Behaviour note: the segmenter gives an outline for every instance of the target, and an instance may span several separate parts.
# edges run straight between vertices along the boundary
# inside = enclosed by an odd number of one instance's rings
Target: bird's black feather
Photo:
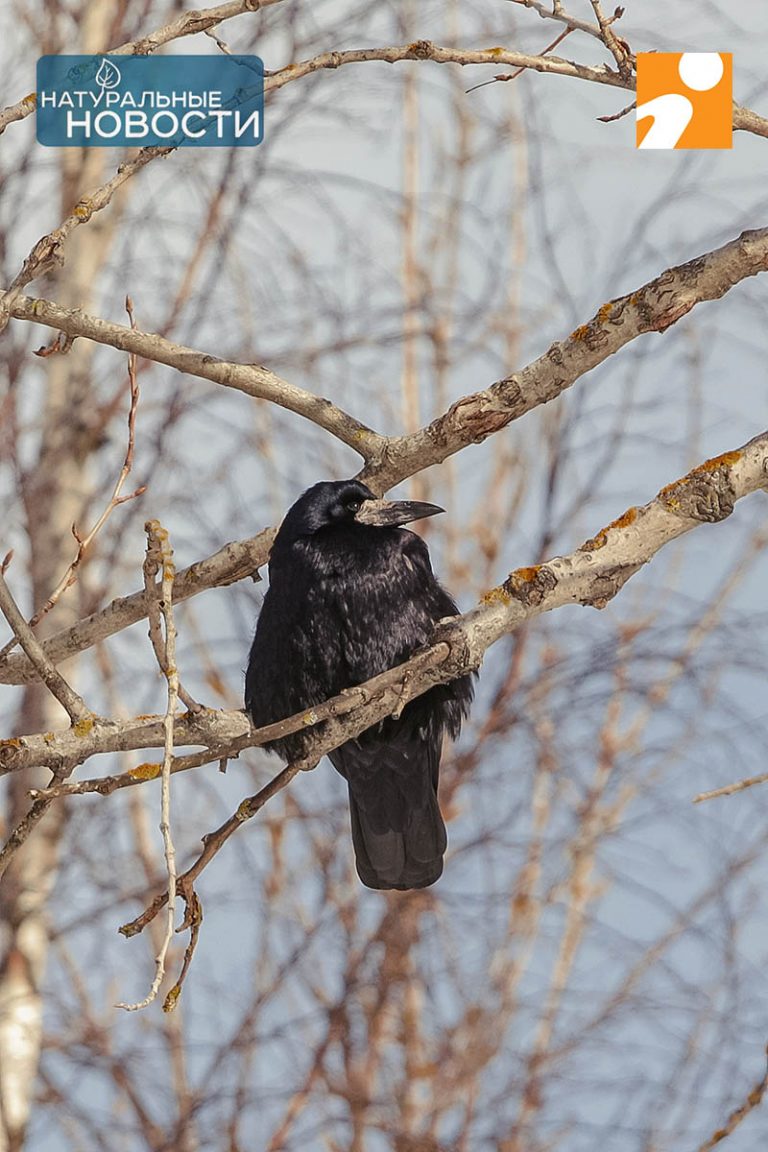
[[[357,481],[321,483],[308,490],[289,511],[273,544],[269,566],[270,582],[252,644],[246,676],[246,705],[257,727],[276,721],[319,703],[402,662],[430,641],[437,620],[457,614],[457,605],[434,577],[426,544],[414,533],[390,523],[440,511],[431,505],[387,505],[386,527],[360,523],[354,518],[360,507],[375,508],[373,493]],[[408,889],[428,886],[440,876],[447,839],[437,800],[438,771],[443,732],[457,736],[473,695],[472,677],[466,675],[446,685],[439,685],[408,703],[398,718],[389,717],[329,754],[332,764],[348,780],[353,839],[359,876],[368,887]],[[287,761],[302,757],[307,735],[298,732],[265,745]]]

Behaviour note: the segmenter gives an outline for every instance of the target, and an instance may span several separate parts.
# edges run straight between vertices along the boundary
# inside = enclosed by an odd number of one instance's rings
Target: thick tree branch
[[[41,323],[75,337],[81,337],[121,350],[242,392],[254,398],[265,399],[304,416],[354,449],[364,458],[377,453],[385,439],[327,400],[287,382],[263,366],[229,362],[191,348],[173,343],[160,336],[88,315],[80,310],[63,308],[52,302],[14,295],[11,291],[0,295],[0,310],[5,303],[14,317]]]
[[[529,411],[557,397],[581,377],[643,333],[664,332],[701,302],[719,299],[741,281],[768,269],[768,227],[749,231],[717,249],[666,271],[637,290],[602,305],[590,321],[579,327],[563,341],[555,342],[543,355],[518,372],[499,381],[482,391],[461,398],[443,415],[414,434],[389,439],[383,456],[368,463],[360,477],[383,492],[419,470],[445,460],[471,443],[479,443]]]
[[[622,66],[617,73],[606,67],[587,66],[547,55],[534,56],[509,50],[500,46],[479,50],[463,50],[442,47],[424,39],[402,46],[329,52],[268,74],[265,80],[265,94],[320,70],[335,69],[346,64],[376,61],[393,63],[408,60],[430,60],[437,63],[509,65],[519,70],[527,69],[566,76],[634,90],[635,84],[624,49],[608,27],[601,27],[601,37],[616,55]],[[173,151],[173,147],[143,148],[133,159],[120,165],[112,179],[82,197],[70,215],[55,229],[37,242],[27,257],[4,298],[0,298],[0,333],[7,324],[12,306],[24,288],[36,278],[54,266],[62,264],[64,243],[72,231],[108,205],[117,189],[148,163]],[[733,128],[768,137],[768,120],[734,103]],[[227,17],[209,16],[192,12],[179,19],[186,31],[176,31],[176,36],[209,29]],[[28,95],[16,105],[0,113],[0,131],[7,123],[24,118],[35,108],[32,98]],[[151,51],[164,40],[155,43],[151,37],[123,46],[124,52]],[[238,5],[231,15],[249,10]],[[263,0],[274,3],[280,0]]]
[[[257,578],[257,569],[267,562],[275,529],[266,529],[254,537],[228,544],[212,555],[182,570],[175,579],[174,598],[176,603],[214,587],[222,587],[249,577]],[[55,665],[59,664],[146,617],[145,592],[141,590],[130,595],[117,598],[103,609],[84,618],[71,628],[64,629],[42,642],[44,654]],[[11,655],[0,663],[0,683],[21,684],[34,680],[38,674],[27,656]]]
[[[176,719],[176,745],[215,747],[215,758],[227,754],[228,743],[237,750],[261,744],[285,733],[311,728],[324,719],[334,720],[334,740],[348,740],[438,682],[446,682],[479,665],[487,648],[501,637],[541,613],[572,603],[603,608],[633,575],[666,544],[704,522],[715,523],[729,516],[736,500],[759,490],[768,490],[768,430],[741,448],[707,461],[661,491],[650,503],[627,511],[570,555],[555,558],[542,565],[514,570],[502,584],[489,591],[474,609],[439,628],[433,645],[400,666],[313,709],[259,731],[253,730],[242,711],[186,713]],[[0,742],[0,771],[12,772],[44,760],[54,766],[58,760],[79,763],[98,753],[164,745],[162,718],[143,717],[123,722],[94,720],[92,730],[79,736],[71,732],[26,736]],[[307,757],[315,762],[336,745],[321,731],[308,747]],[[144,778],[157,773],[134,770]]]
[[[463,49],[444,47],[427,40],[418,40],[406,45],[327,52],[307,60],[295,63],[266,76],[264,89],[267,93],[320,70],[335,69],[348,64],[376,61],[394,63],[410,60],[429,60],[433,62],[466,65],[500,64],[544,73],[560,75],[634,91],[634,78],[629,74],[622,75],[605,66],[589,66],[555,57],[533,55],[498,46],[482,49]],[[235,0],[203,11],[190,11],[148,36],[107,51],[111,54],[148,54],[174,39],[208,30],[232,17],[280,2],[275,0]],[[768,137],[768,119],[734,103],[733,128]],[[22,119],[34,112],[36,104],[34,94],[29,94],[15,104],[0,111],[0,133],[11,123]],[[604,38],[603,30],[563,13],[557,4],[552,14],[541,11],[542,6],[521,0],[525,5],[581,31]]]
[[[184,348],[155,335],[141,333],[46,301],[20,296],[11,308],[14,317],[43,323],[73,336],[82,336],[154,359],[183,371],[272,400],[314,421],[357,450],[368,461],[360,476],[379,492],[493,434],[532,409],[557,397],[578,379],[642,333],[663,332],[700,302],[717,299],[743,280],[768,268],[768,227],[747,232],[722,247],[666,271],[636,291],[602,305],[594,317],[520,371],[458,401],[432,423],[407,437],[382,437],[328,402],[286,383],[263,367],[225,363],[200,351]],[[268,529],[252,539],[232,544],[178,574],[175,586],[176,602],[212,587],[225,585],[253,574],[267,560],[275,529]],[[42,647],[55,665],[145,617],[143,591],[118,599],[73,627],[49,638]],[[0,662],[0,683],[25,683],[35,678],[35,670],[27,658],[16,654]]]
[[[495,66],[502,65],[572,78],[634,91],[636,83],[631,75],[624,76],[604,65],[598,66],[584,65],[554,56],[525,54],[499,46],[483,49],[463,49],[443,47],[426,40],[419,40],[410,44],[390,47],[330,52],[290,65],[267,77],[265,87],[268,92],[319,70],[334,69],[350,64],[375,61],[393,63],[410,60],[429,60],[436,63],[457,64],[461,66],[491,64]],[[768,137],[768,120],[734,102],[733,111],[733,128]]]
[[[400,689],[391,689],[351,712],[345,720],[335,716],[309,742],[303,758],[287,766],[256,794],[245,799],[221,826],[204,837],[202,852],[178,882],[190,908],[200,907],[193,889],[194,881],[236,830],[260,811],[267,801],[288,785],[299,771],[313,768],[321,756],[393,711],[393,699],[398,708],[436,683],[445,682],[480,665],[484,652],[491,644],[532,617],[559,606],[576,603],[603,608],[638,570],[665,544],[703,522],[715,523],[729,516],[737,499],[755,490],[768,490],[768,431],[739,449],[709,460],[660,491],[654,500],[642,507],[632,507],[568,557],[557,557],[543,565],[515,570],[502,585],[491,590],[474,610],[438,628],[438,642],[395,670],[400,676]],[[162,892],[139,917],[119,929],[127,937],[139,932],[156,917],[168,899]],[[373,690],[374,680],[353,692]]]

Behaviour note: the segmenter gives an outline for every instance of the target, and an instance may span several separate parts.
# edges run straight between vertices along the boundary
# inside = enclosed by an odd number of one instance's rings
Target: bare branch
[[[269,400],[310,420],[368,459],[382,451],[387,440],[327,400],[289,383],[261,365],[229,362],[209,354],[169,341],[158,335],[144,332],[88,315],[79,310],[63,308],[54,303],[23,296],[13,297],[10,292],[0,296],[0,309],[7,303],[12,316],[56,328],[74,337],[82,337],[176,368],[180,371],[242,392],[254,398]]]
[[[481,50],[466,50],[442,47],[426,40],[419,40],[407,45],[323,53],[311,59],[293,64],[265,76],[265,94],[320,70],[335,69],[346,64],[373,61],[395,62],[425,59],[438,63],[475,64],[506,64],[513,67],[566,76],[625,89],[634,89],[633,77],[602,67],[588,66],[557,58],[520,53],[499,46]],[[205,31],[233,16],[280,2],[276,0],[237,0],[203,11],[191,11],[149,36],[107,51],[111,54],[149,54],[161,45],[179,37]],[[601,29],[564,12],[558,0],[550,11],[535,0],[513,0],[537,11],[541,16],[551,18],[600,39],[605,38]],[[733,129],[748,131],[768,138],[768,120],[734,102]],[[23,119],[35,110],[36,100],[34,92],[0,113],[0,134],[9,123]],[[154,149],[156,155],[163,155],[174,149]],[[144,163],[155,157],[147,156]]]
[[[611,115],[600,116],[596,118],[601,122],[608,123],[617,121],[630,113],[636,109],[637,103],[636,101],[632,101],[629,105],[626,106],[618,112]]]
[[[90,793],[109,795],[120,789],[141,784],[148,780],[155,779],[161,774],[162,765],[157,763],[144,763],[122,773],[60,783],[49,787],[32,789],[29,794],[32,799],[43,798],[48,799]],[[214,745],[201,752],[184,756],[174,756],[171,766],[171,774],[187,771],[214,762],[236,758],[243,749],[254,746],[250,734],[226,742],[219,749]]]
[[[444,683],[478,666],[488,646],[536,615],[573,602],[603,609],[625,584],[665,544],[704,522],[715,523],[729,516],[737,499],[751,491],[768,490],[768,431],[740,449],[706,461],[684,477],[662,489],[654,500],[642,507],[633,507],[568,556],[555,558],[542,565],[514,570],[503,584],[491,590],[474,610],[438,628],[437,643],[403,664],[351,692],[364,692],[368,701],[341,720],[335,713],[321,732],[309,739],[304,757],[286,767],[256,794],[243,801],[231,817],[205,838],[203,852],[179,880],[186,892],[236,829],[253,816],[301,771],[313,768],[321,757],[438,683]],[[138,918],[119,929],[127,937],[140,932],[165,905],[167,897],[162,892]],[[379,695],[376,686],[386,680],[386,689]],[[396,672],[400,687],[389,678]]]
[[[425,39],[407,45],[385,48],[329,52],[271,73],[265,79],[265,94],[319,70],[338,68],[345,64],[373,61],[396,62],[406,60],[429,60],[439,63],[454,63],[464,66],[471,64],[504,63],[518,68],[568,76],[618,87],[634,89],[634,81],[627,63],[616,74],[609,69],[582,65],[555,57],[527,55],[498,47],[482,50],[466,50],[443,48]],[[63,262],[63,246],[71,232],[109,204],[116,190],[152,160],[169,155],[175,147],[144,147],[133,160],[121,164],[112,178],[80,199],[73,211],[60,226],[44,236],[35,244],[5,296],[0,298],[0,333],[6,326],[14,304],[25,287],[40,275]],[[734,103],[733,127],[768,137],[768,120]],[[601,35],[613,48],[615,54],[625,60],[629,58],[606,23]],[[20,119],[31,110],[28,97],[10,111],[12,119]],[[211,27],[221,20],[211,20],[206,26]]]
[[[92,721],[92,715],[82,699],[71,687],[57,670],[35,636],[16,603],[5,580],[4,574],[0,573],[0,609],[20,643],[39,677],[64,708],[69,716],[74,729],[88,727]],[[45,755],[35,763],[47,763]]]
[[[633,89],[634,83],[628,62],[629,54],[619,42],[603,17],[602,37],[620,61],[618,74],[609,69],[582,65],[555,57],[528,55],[498,47],[482,50],[465,50],[444,48],[424,39],[403,46],[324,53],[309,60],[292,64],[265,77],[265,94],[320,70],[337,68],[345,64],[373,61],[396,62],[406,60],[429,60],[439,63],[473,64],[504,63],[518,68],[568,76],[618,87]],[[0,299],[0,333],[7,324],[12,306],[25,286],[51,268],[63,264],[63,246],[71,232],[109,204],[116,190],[152,160],[169,155],[176,147],[144,147],[133,160],[121,164],[111,179],[81,198],[71,214],[59,226],[36,243],[11,284],[7,295]],[[768,120],[734,103],[733,128],[768,137]],[[18,104],[4,111],[5,123],[22,118],[34,109],[28,96]],[[203,31],[222,21],[211,19],[189,31]],[[137,45],[151,44],[151,36]],[[196,17],[198,13],[188,13],[187,17]],[[131,50],[139,50],[132,43]],[[266,3],[279,0],[262,0]]]
[[[620,8],[616,10],[618,15],[608,18],[603,13],[600,0],[590,0],[600,29],[600,37],[616,61],[620,74],[626,78],[631,79],[632,68],[631,63],[631,54],[627,45],[616,37],[611,26],[624,11]]]
[[[502,64],[548,74],[559,75],[633,91],[636,85],[631,75],[625,76],[605,66],[591,66],[551,56],[525,54],[499,46],[476,50],[443,47],[425,39],[407,45],[322,53],[314,58],[290,65],[268,76],[265,81],[265,91],[270,91],[320,70],[335,69],[348,64],[375,61],[394,63],[406,60],[429,60],[436,63],[466,65]],[[735,103],[733,109],[733,128],[768,137],[768,119]]]
[[[764,773],[755,776],[746,778],[714,789],[697,794],[693,799],[694,804],[713,799],[733,795],[748,788],[768,782],[768,773]]]
[[[0,333],[6,327],[13,301],[19,298],[25,286],[42,274],[63,263],[63,247],[70,234],[80,225],[88,222],[94,214],[105,208],[111,201],[115,193],[122,185],[151,161],[169,155],[174,149],[170,147],[142,148],[134,158],[121,164],[112,178],[89,193],[83,195],[60,226],[41,238],[34,246],[25,260],[20,271],[0,301]]]
[[[281,0],[228,0],[228,2],[202,10],[192,10],[185,12],[174,20],[146,36],[134,41],[127,42],[117,47],[105,49],[103,53],[111,55],[149,55],[160,47],[176,39],[208,31],[221,23],[239,15],[252,13],[281,2]],[[16,104],[0,110],[0,136],[10,123],[23,119],[36,109],[36,93],[31,93]]]
[[[703,523],[715,523],[729,516],[737,499],[768,487],[768,430],[738,449],[706,461],[682,478],[664,487],[648,505],[630,508],[571,554],[512,572],[502,584],[490,590],[471,611],[452,620],[437,631],[433,645],[401,665],[310,710],[255,731],[242,711],[202,711],[198,714],[183,713],[176,721],[176,745],[206,745],[213,760],[332,719],[339,742],[353,737],[437,683],[447,682],[479,665],[488,646],[539,614],[572,603],[604,608],[630,578],[666,544]],[[90,731],[78,737],[71,730],[53,734],[24,736],[0,742],[0,771],[13,772],[38,762],[45,749],[46,763],[81,762],[98,753],[163,745],[163,724],[154,716],[121,722],[96,719]],[[323,732],[306,752],[315,761],[335,746]],[[144,779],[158,775],[143,766],[133,772]]]
[[[172,551],[168,542],[167,533],[156,521],[151,520],[145,526],[149,539],[143,570],[144,578],[144,600],[147,610],[149,629],[148,633],[160,670],[169,682],[173,678],[175,695],[180,698],[190,712],[200,712],[201,706],[181,687],[174,659],[169,658],[169,649],[175,649],[175,627],[172,620],[167,619],[168,602],[166,592],[172,592],[172,581],[168,585],[169,571],[175,579],[175,568],[172,561]],[[162,580],[160,585],[155,584],[158,570],[162,570]],[[169,629],[174,631],[169,640]]]
[[[162,835],[168,882],[166,891],[167,913],[166,930],[157,955],[155,973],[149,993],[142,1001],[134,1003],[120,1003],[116,1006],[131,1011],[143,1009],[155,1000],[165,974],[165,962],[174,931],[175,922],[177,877],[174,846],[170,823],[170,783],[174,744],[174,723],[179,694],[179,680],[176,662],[176,634],[172,604],[174,574],[173,555],[168,534],[158,521],[152,520],[145,524],[148,540],[144,569],[149,611],[150,633],[160,631],[162,619],[163,633],[162,658],[159,662],[167,681],[167,705],[163,723],[164,735],[164,756],[162,768],[161,811],[160,831]],[[158,571],[162,572],[160,586],[155,583]]]
[[[415,434],[390,439],[382,458],[370,461],[360,477],[380,490],[388,489],[417,471],[442,461],[472,443],[481,442],[527,412],[555,398],[585,374],[641,334],[665,331],[701,302],[721,298],[738,282],[768,269],[768,227],[747,232],[722,247],[666,271],[637,290],[602,305],[596,315],[519,372],[498,381],[485,390],[458,399],[447,412]]]
[[[598,39],[602,39],[601,32],[599,27],[563,11],[562,0],[554,0],[552,8],[548,8],[541,0],[510,0],[510,2],[519,4],[534,11],[543,19],[551,19],[566,24],[570,30],[577,30]]]
[[[275,529],[266,529],[253,538],[227,544],[214,554],[182,570],[176,578],[174,591],[176,604],[211,587],[222,587],[249,577],[257,579],[257,569],[267,562]],[[142,590],[129,595],[117,598],[103,609],[81,620],[71,628],[64,630],[43,641],[43,650],[52,663],[56,665],[146,617],[145,594]],[[28,658],[17,654],[0,663],[0,683],[27,683],[37,678],[36,670]]]
[[[516,79],[525,72],[525,68],[517,68],[513,72],[494,76],[492,80],[483,82],[475,85],[466,90],[467,94],[485,86],[495,83],[508,81]],[[567,28],[555,38],[555,39],[542,50],[542,55],[545,56],[570,35],[573,29]]]
[[[358,451],[369,462],[359,475],[380,493],[428,466],[442,461],[472,443],[478,443],[532,409],[557,397],[578,379],[640,334],[664,331],[702,301],[718,299],[737,283],[768,268],[768,227],[747,232],[722,247],[665,272],[636,291],[601,306],[595,316],[524,369],[454,403],[444,415],[410,436],[389,438],[380,436],[329,402],[297,388],[260,366],[228,363],[168,341],[44,301],[22,296],[12,305],[12,315],[152,358],[194,375],[268,399],[312,420]],[[270,529],[247,541],[232,544],[179,574],[174,590],[177,602],[208,588],[228,584],[251,574],[267,560],[275,530]],[[108,607],[47,640],[43,649],[54,663],[77,653],[146,616],[143,592],[113,601]],[[35,668],[21,656],[12,656],[0,663],[0,683],[25,683],[35,678]]]
[[[121,495],[123,486],[132,469],[135,446],[135,425],[139,396],[139,388],[136,375],[136,357],[133,353],[129,356],[128,373],[130,400],[128,419],[128,441],[123,464],[108,504],[90,531],[83,538],[73,525],[73,533],[78,544],[76,554],[48,599],[29,621],[30,628],[34,628],[55,605],[63,594],[77,579],[77,572],[89,547],[115,508],[143,494],[147,487],[143,485],[127,496]],[[0,651],[0,661],[18,644],[18,637],[14,636]],[[131,299],[126,296],[126,308],[129,314],[131,327],[135,328]]]
[[[709,1152],[724,1139],[729,1136],[754,1109],[760,1105],[768,1088],[768,1068],[766,1068],[765,1074],[749,1093],[744,1102],[731,1113],[725,1125],[714,1132],[712,1136],[700,1146],[698,1152]]]
[[[0,110],[0,135],[4,132],[7,126],[12,123],[24,119],[35,111],[37,102],[36,92],[32,92],[20,100],[15,104]]]

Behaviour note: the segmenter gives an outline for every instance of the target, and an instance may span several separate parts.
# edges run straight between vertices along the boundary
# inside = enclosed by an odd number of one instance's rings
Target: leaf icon
[[[121,82],[121,73],[117,66],[104,57],[95,77],[96,81],[102,89],[110,89],[115,87]]]

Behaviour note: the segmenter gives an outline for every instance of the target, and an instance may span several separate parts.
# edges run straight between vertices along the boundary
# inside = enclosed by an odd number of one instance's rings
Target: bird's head
[[[397,527],[445,511],[437,505],[416,501],[389,501],[377,498],[367,486],[356,480],[321,482],[306,490],[287,513],[278,534],[279,543],[289,543],[300,537],[312,535],[330,527],[363,525],[368,527],[387,528]]]

